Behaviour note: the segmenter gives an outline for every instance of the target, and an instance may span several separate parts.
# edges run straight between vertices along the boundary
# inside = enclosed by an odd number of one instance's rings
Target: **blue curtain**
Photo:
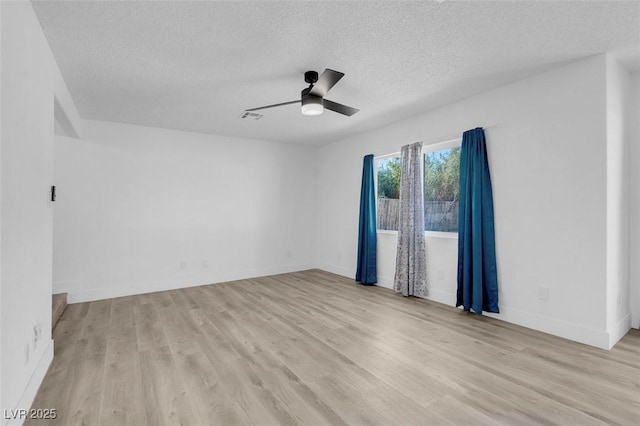
[[[492,189],[483,128],[477,128],[463,133],[460,163],[460,189],[459,218],[457,296],[456,306],[463,306],[465,311],[472,310],[480,315],[483,311],[498,313],[498,285],[495,249],[494,218]]]
[[[377,238],[376,233],[376,214],[375,201],[374,178],[374,156],[371,154],[364,157],[360,203],[358,250],[356,280],[364,284],[370,285],[377,282],[376,251]]]

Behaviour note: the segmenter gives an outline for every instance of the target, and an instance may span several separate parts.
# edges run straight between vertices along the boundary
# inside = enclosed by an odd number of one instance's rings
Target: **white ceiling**
[[[378,127],[586,56],[615,50],[630,69],[640,70],[640,2],[601,1],[585,2],[511,1],[507,2],[367,1],[247,1],[105,2],[34,1],[34,7],[76,105],[83,118],[225,135],[306,144],[322,144]],[[302,116],[298,104],[263,111],[264,117],[257,121],[238,118],[244,109],[298,99],[305,85],[303,75],[306,70],[322,71],[328,67],[347,74],[325,97],[362,110],[350,118],[328,111],[317,117]]]

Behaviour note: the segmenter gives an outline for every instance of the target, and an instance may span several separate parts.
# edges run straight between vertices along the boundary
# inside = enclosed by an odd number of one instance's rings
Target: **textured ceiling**
[[[585,2],[323,1],[97,2],[42,1],[32,3],[82,118],[303,144],[322,144],[396,121],[589,55],[618,50],[628,67],[640,67],[640,2]],[[329,93],[326,98],[361,109],[360,113],[348,118],[328,111],[317,117],[303,116],[297,104],[261,111],[266,115],[258,121],[238,118],[244,109],[297,99],[304,86],[303,74],[307,69],[321,72],[328,67],[347,74]]]

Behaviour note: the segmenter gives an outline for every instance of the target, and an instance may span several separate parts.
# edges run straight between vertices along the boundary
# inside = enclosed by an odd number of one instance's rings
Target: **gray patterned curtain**
[[[401,158],[400,203],[399,213],[400,217],[398,233],[398,239],[394,288],[396,292],[400,292],[405,296],[412,296],[427,297],[426,260],[424,216],[423,171],[422,142],[413,143],[402,147]]]

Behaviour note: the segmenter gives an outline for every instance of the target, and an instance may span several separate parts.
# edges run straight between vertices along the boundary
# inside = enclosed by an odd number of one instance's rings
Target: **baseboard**
[[[501,304],[499,314],[484,312],[483,315],[499,320],[518,325],[534,330],[570,340],[604,349],[610,349],[609,342],[609,335],[605,330],[601,330],[585,327],[581,325],[561,320],[514,308]],[[428,299],[451,306],[455,306],[456,300],[456,293],[430,289]]]
[[[611,349],[621,338],[625,336],[627,332],[631,329],[631,316],[632,315],[628,314],[620,320],[614,327],[610,329],[608,334],[609,336],[608,349]]]
[[[389,289],[393,289],[393,277],[390,277],[378,276],[378,281],[376,284],[377,286]]]
[[[67,289],[68,296],[67,300],[69,304],[87,302],[141,294],[207,285],[252,278],[306,270],[314,268],[312,264],[299,264],[297,265],[287,265],[276,267],[260,268],[237,271],[187,278],[180,280],[160,280],[116,286],[107,288],[91,289]]]
[[[51,291],[55,294],[77,292],[80,287],[80,282],[76,280],[71,281],[53,281],[52,288],[54,289]],[[67,299],[68,301],[68,296]]]
[[[319,263],[314,266],[314,268],[319,269],[345,277],[351,279],[355,279],[355,268],[350,268],[339,265],[332,264],[326,263]],[[376,286],[393,289],[394,276],[389,276],[377,275],[377,281]]]
[[[610,349],[609,344],[609,333],[605,330],[590,328],[573,323],[505,306],[500,306],[500,314],[485,313],[486,316],[497,319],[556,336],[603,349]]]
[[[393,289],[394,283],[394,279],[395,277],[391,275],[390,276],[386,275],[382,275],[378,274],[378,281],[376,285],[382,287],[390,289]]]
[[[19,400],[18,404],[13,408],[13,413],[27,413],[19,410],[30,410],[36,395],[53,359],[54,353],[54,341],[50,340],[41,357],[22,395]],[[4,419],[4,425],[9,426],[22,425],[26,419],[18,414],[15,418]],[[4,413],[6,418],[6,413]]]
[[[604,349],[611,349],[610,342],[617,342],[629,329],[624,330],[624,325],[618,324],[615,335],[610,336],[610,333],[605,330],[601,330],[584,327],[580,325],[512,308],[502,305],[500,314],[483,313],[487,316],[510,323],[589,345]],[[436,289],[430,288],[427,299],[454,307],[456,298],[455,293]],[[345,273],[346,268],[335,265],[325,264],[319,264],[316,268],[347,277],[351,274]],[[392,280],[379,279],[379,286],[392,289]]]
[[[512,308],[502,304],[500,307],[500,314],[486,313],[482,314],[489,317],[545,333],[604,349],[610,349],[609,342],[609,335],[606,331],[585,327],[580,325],[526,311]],[[456,303],[456,293],[430,288],[428,291],[429,296],[427,299],[453,307]]]
[[[315,269],[319,269],[339,275],[351,279],[355,279],[355,272],[356,272],[355,268],[350,268],[339,265],[332,264],[326,263],[320,263],[315,265]]]
[[[450,306],[455,306],[456,298],[455,293],[450,292],[432,288],[428,288],[427,292],[428,296],[427,299],[433,301],[444,304]]]
[[[452,306],[455,302],[455,294],[448,292],[431,288],[428,291],[429,296],[427,299]],[[341,266],[324,263],[316,266],[319,269],[349,278],[353,278],[354,272],[348,268],[346,268]],[[378,275],[378,281],[375,286],[377,286],[389,289],[393,289],[394,283],[394,276]]]

